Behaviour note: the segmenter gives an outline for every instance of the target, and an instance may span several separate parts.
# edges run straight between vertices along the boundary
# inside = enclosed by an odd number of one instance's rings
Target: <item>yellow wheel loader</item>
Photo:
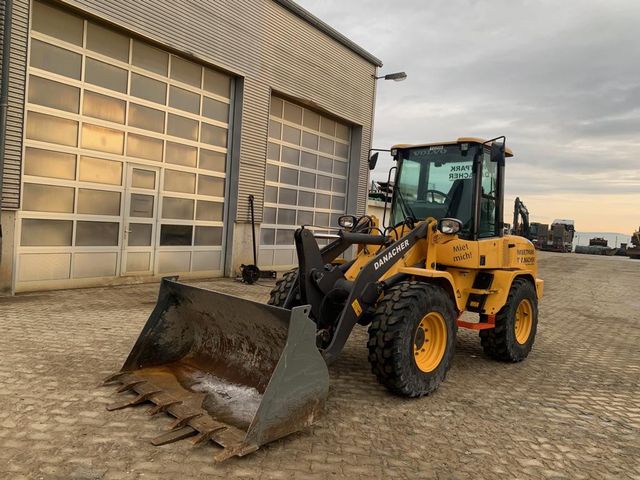
[[[483,350],[495,360],[515,362],[525,359],[533,346],[537,327],[538,303],[543,291],[543,281],[537,278],[536,252],[529,239],[503,234],[505,158],[512,156],[503,136],[489,141],[465,137],[452,142],[418,145],[397,145],[390,150],[397,164],[388,226],[371,216],[341,216],[336,234],[315,234],[312,226],[301,226],[294,234],[299,266],[278,281],[266,305],[179,283],[176,278],[164,278],[156,306],[122,369],[105,381],[137,394],[107,408],[113,410],[145,402],[156,404],[149,413],[165,412],[176,418],[171,429],[151,442],[160,445],[193,436],[196,443],[210,440],[225,448],[216,455],[217,460],[246,455],[264,444],[312,424],[322,412],[329,385],[327,365],[339,355],[355,325],[369,326],[368,359],[379,382],[395,394],[416,398],[433,392],[444,380],[452,360],[458,327],[478,330]],[[462,312],[476,312],[478,321],[462,320]]]

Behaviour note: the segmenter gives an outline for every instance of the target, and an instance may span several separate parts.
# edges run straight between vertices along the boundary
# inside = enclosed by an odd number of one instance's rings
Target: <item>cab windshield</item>
[[[473,220],[473,158],[477,147],[467,144],[453,144],[451,145],[429,146],[410,149],[403,151],[395,192],[392,215],[394,226],[407,218],[421,220],[431,217],[436,219],[447,218],[456,218],[463,222],[462,235],[469,234],[472,228]]]

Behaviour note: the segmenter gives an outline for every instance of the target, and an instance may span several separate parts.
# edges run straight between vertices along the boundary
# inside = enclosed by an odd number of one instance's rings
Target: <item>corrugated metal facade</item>
[[[29,2],[25,0],[14,0],[13,5],[11,50],[9,88],[9,100],[7,121],[3,190],[1,206],[6,209],[18,209],[20,200],[20,180],[22,149],[23,117],[25,89],[25,79],[29,17]],[[0,31],[2,31],[4,20],[4,5],[0,11]],[[0,63],[2,58],[0,48]]]
[[[359,178],[357,195],[357,201],[351,197],[349,204],[357,207],[358,212],[364,213],[368,180],[366,159],[371,135],[375,65],[272,0],[226,0],[213,2],[202,0],[177,0],[173,2],[109,0],[62,0],[66,4],[98,17],[162,45],[229,71],[245,78],[239,175],[237,221],[248,221],[248,194],[255,195],[257,220],[261,220],[263,199],[269,101],[272,90],[362,127],[362,145],[359,162],[350,171]]]

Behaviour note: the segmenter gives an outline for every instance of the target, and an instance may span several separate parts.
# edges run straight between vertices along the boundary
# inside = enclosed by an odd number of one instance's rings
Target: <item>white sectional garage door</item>
[[[261,227],[259,264],[263,266],[284,266],[298,264],[293,243],[293,234],[298,225],[309,225],[318,232],[329,233],[328,227],[336,227],[338,217],[345,212],[348,165],[351,132],[349,126],[304,107],[277,97],[272,97],[270,115],[263,222]]]
[[[232,81],[230,76],[184,59],[87,20],[38,2],[34,2],[31,32],[23,164],[22,205],[18,229],[18,264],[17,287],[35,282],[50,281],[59,282],[126,275],[146,275],[194,272],[220,275],[223,267],[224,211]]]

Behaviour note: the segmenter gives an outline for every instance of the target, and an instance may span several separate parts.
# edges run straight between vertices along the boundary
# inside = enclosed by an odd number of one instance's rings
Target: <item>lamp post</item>
[[[404,72],[394,72],[396,73],[392,73],[381,76],[375,76],[374,74],[374,79],[379,80],[377,79],[392,80],[398,82],[405,80],[407,78],[407,74]]]
[[[373,135],[373,120],[375,113],[376,90],[377,80],[381,79],[388,80],[392,80],[396,82],[400,82],[406,80],[407,74],[403,71],[401,71],[379,76],[371,75],[374,80],[374,86],[372,111],[371,134],[371,138]],[[371,171],[374,168],[377,161],[377,153],[375,158],[370,158],[369,166]],[[371,148],[368,153],[370,155],[372,151],[388,151],[390,150],[374,149]]]
[[[374,80],[374,85],[372,110],[371,133],[371,137],[373,137],[374,122],[376,97],[377,80],[383,79],[386,80],[392,80],[396,82],[404,81],[407,77],[407,75],[404,71],[378,76],[374,74],[372,77]],[[383,151],[391,151],[386,149],[378,149],[370,148],[368,162],[369,169],[368,174],[368,184],[371,177],[371,171],[376,167],[378,156],[378,152]],[[387,194],[385,194],[385,207],[382,221],[384,226],[386,216]],[[376,152],[372,157],[371,152]],[[390,169],[389,176],[390,177],[391,170]],[[368,197],[367,202],[368,204]]]
[[[377,76],[373,73],[372,77],[374,80],[374,86],[372,111],[371,134],[371,138],[373,135],[373,120],[375,113],[376,89],[377,84],[376,81],[380,79],[388,80],[392,80],[396,82],[400,82],[406,80],[407,74],[403,71]],[[370,159],[369,166],[371,171],[374,168],[377,161],[377,153],[375,159]],[[370,156],[372,151],[380,152],[381,151],[389,151],[391,150],[374,149],[370,147],[369,154]]]
[[[371,131],[371,136],[373,136],[373,118],[375,114],[376,88],[377,83],[375,81],[381,79],[388,80],[392,80],[396,82],[400,82],[406,80],[407,75],[404,71],[400,71],[379,76],[373,75],[372,76],[374,80],[374,93],[372,114]],[[369,170],[373,170],[377,162],[378,153],[371,156],[372,151],[379,152],[381,151],[390,152],[390,150],[384,149],[378,149],[370,148],[368,153],[369,157]]]

